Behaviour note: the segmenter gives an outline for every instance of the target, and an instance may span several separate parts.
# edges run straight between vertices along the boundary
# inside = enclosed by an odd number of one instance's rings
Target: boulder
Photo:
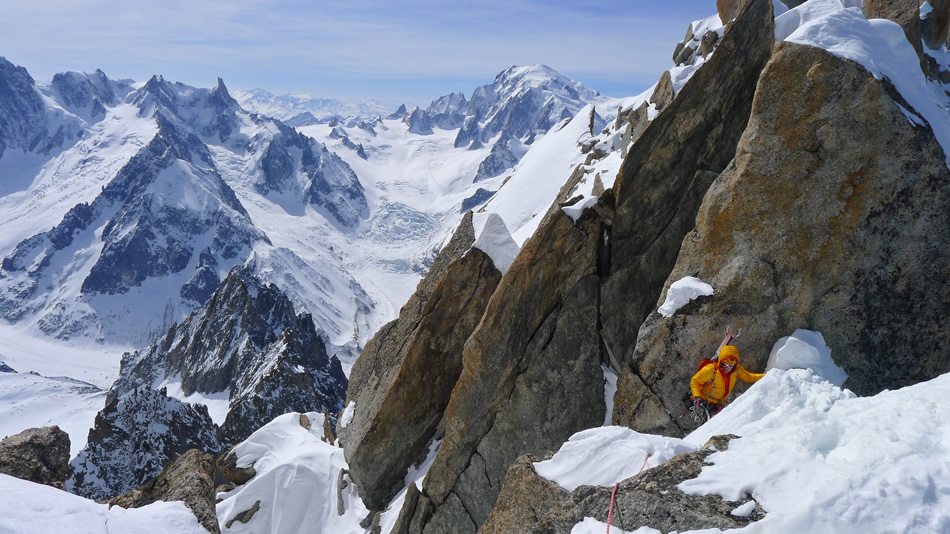
[[[675,95],[672,82],[670,71],[666,70],[661,76],[652,95],[651,96],[649,102],[655,105],[657,110],[661,111],[669,105],[673,100]]]
[[[489,256],[480,250],[470,248],[474,241],[473,217],[468,213],[448,246],[441,252],[434,265],[396,321],[385,326],[367,345],[353,368],[347,402],[354,403],[353,420],[339,426],[340,439],[354,480],[364,503],[372,510],[381,510],[403,486],[407,469],[414,463],[424,459],[462,368],[462,347],[481,318],[489,298],[499,283],[501,275]]]
[[[706,464],[705,459],[715,452],[727,449],[729,440],[737,436],[715,436],[699,451],[680,455],[663,464],[620,482],[616,490],[611,525],[629,533],[645,526],[663,532],[679,532],[712,529],[726,530],[740,528],[764,517],[764,512],[758,504],[748,517],[735,517],[731,512],[743,503],[727,501],[716,495],[699,496],[687,495],[677,488],[680,483],[698,476]],[[503,534],[511,532],[544,534],[570,534],[574,526],[588,517],[607,523],[613,487],[581,486],[570,492],[538,475],[532,466],[538,459],[530,454],[519,458],[509,470],[496,507],[479,534]]]
[[[109,506],[117,505],[126,509],[143,507],[158,501],[172,502],[181,500],[193,512],[201,525],[213,534],[220,532],[215,509],[214,477],[215,465],[213,456],[194,449],[186,452],[168,465],[155,477],[142,486],[110,500]]]
[[[597,332],[601,267],[612,196],[606,192],[594,208],[586,210],[575,222],[560,209],[548,211],[534,235],[525,244],[489,302],[480,324],[466,343],[463,353],[463,368],[446,411],[447,423],[444,441],[425,480],[410,532],[475,532],[492,511],[508,466],[524,453],[542,454],[558,448],[572,433],[603,423],[605,414],[603,358]]]
[[[18,434],[6,437],[0,443],[0,473],[26,480],[63,489],[68,467],[70,450],[70,440],[68,434],[56,426],[28,429]]]
[[[716,51],[681,89],[674,100],[646,129],[627,154],[614,186],[617,206],[610,237],[611,250],[609,272],[605,287],[601,315],[603,338],[614,368],[620,370],[632,361],[638,329],[655,304],[679,253],[683,237],[694,227],[696,214],[708,187],[734,156],[736,145],[746,125],[757,80],[771,52],[773,44],[773,16],[771,0],[752,0],[745,3],[733,22],[726,29]]]
[[[708,191],[694,229],[683,241],[682,252],[665,286],[685,276],[696,276],[713,286],[715,295],[695,301],[667,319],[653,313],[640,330],[633,369],[669,410],[677,410],[696,361],[715,350],[726,324],[741,325],[744,334],[737,342],[745,368],[761,372],[775,341],[801,327],[820,332],[831,351],[831,358],[850,375],[844,386],[863,396],[914,384],[950,371],[950,362],[941,348],[950,345],[950,327],[943,318],[950,307],[950,234],[950,178],[945,153],[922,118],[917,125],[909,120],[917,112],[885,81],[877,80],[860,65],[817,48],[781,42],[761,77],[749,123],[733,162]],[[639,417],[623,417],[622,423],[638,428],[642,423]],[[618,399],[628,393],[618,385]],[[686,360],[692,365],[669,365]]]

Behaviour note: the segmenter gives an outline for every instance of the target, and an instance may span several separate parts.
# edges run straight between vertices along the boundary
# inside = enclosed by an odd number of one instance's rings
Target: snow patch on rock
[[[667,292],[666,298],[663,304],[656,311],[665,317],[670,317],[680,309],[691,301],[701,296],[710,296],[714,294],[713,288],[708,284],[695,277],[685,277],[672,284]]]

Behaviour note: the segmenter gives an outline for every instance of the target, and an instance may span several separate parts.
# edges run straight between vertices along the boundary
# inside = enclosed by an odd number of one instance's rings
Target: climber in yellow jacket
[[[738,349],[731,345],[726,345],[720,348],[718,360],[704,366],[691,378],[690,384],[694,406],[705,400],[712,405],[723,405],[735,386],[736,378],[745,382],[754,383],[763,377],[764,373],[751,373],[744,369],[738,362]]]

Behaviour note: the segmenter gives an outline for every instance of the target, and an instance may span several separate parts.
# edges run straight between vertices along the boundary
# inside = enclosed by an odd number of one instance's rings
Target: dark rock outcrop
[[[744,365],[753,371],[764,368],[773,342],[801,327],[821,332],[835,362],[850,375],[844,386],[859,394],[871,394],[920,382],[950,371],[950,362],[941,348],[950,344],[950,328],[942,318],[950,305],[950,291],[945,282],[950,274],[950,235],[933,229],[950,228],[950,177],[944,152],[928,127],[907,120],[915,111],[888,83],[877,80],[860,65],[817,48],[781,42],[761,77],[748,127],[739,145],[734,163],[711,185],[697,218],[695,230],[685,237],[680,257],[666,284],[691,274],[714,286],[716,295],[696,301],[668,319],[652,314],[641,329],[634,359],[636,372],[669,410],[676,409],[689,376],[688,367],[671,368],[663,362],[698,359],[697,354],[711,354],[726,324],[741,324],[744,332],[739,344]],[[639,425],[638,419],[623,418],[625,424]]]
[[[97,70],[94,74],[88,74],[75,72],[59,73],[55,74],[52,80],[51,87],[57,100],[66,108],[83,115],[89,115],[96,118],[101,118],[106,107],[111,107],[118,103],[120,96],[123,97],[132,89],[127,85],[111,81],[101,70]]]
[[[576,223],[559,209],[550,210],[534,235],[527,241],[490,300],[481,322],[464,346],[462,372],[447,409],[447,426],[444,441],[426,478],[410,531],[437,532],[474,532],[488,518],[509,465],[523,453],[543,454],[556,448],[575,432],[601,423],[605,412],[601,346],[597,334],[597,313],[599,302],[601,257],[612,195],[605,194],[599,205],[585,211]]]
[[[650,123],[648,110],[650,106],[644,101],[639,107],[625,110],[618,114],[618,121],[624,121],[626,125],[621,142],[621,149],[623,154],[627,153],[630,145],[637,141]]]
[[[627,154],[614,186],[617,206],[611,232],[610,273],[606,283],[601,314],[603,339],[615,369],[629,374],[639,326],[655,306],[664,284],[677,259],[683,238],[694,227],[696,214],[708,187],[734,156],[736,145],[746,126],[758,77],[769,57],[773,44],[772,4],[770,0],[751,0],[744,3],[736,18],[726,29],[715,54],[687,82],[670,105],[647,128]],[[662,410],[657,402],[641,395],[651,406],[651,411]],[[675,427],[667,426],[666,432],[675,432]],[[652,423],[652,431],[660,430]]]
[[[116,505],[127,509],[143,507],[158,501],[172,502],[181,500],[193,512],[201,525],[212,534],[216,534],[220,532],[215,509],[214,476],[215,465],[213,455],[203,454],[200,450],[194,449],[186,452],[165,467],[158,475],[143,485],[109,501],[110,506]]]
[[[714,452],[728,449],[728,441],[736,436],[715,436],[699,451],[680,455],[663,464],[621,482],[617,488],[611,525],[629,532],[645,526],[664,532],[711,529],[726,530],[740,528],[765,516],[758,504],[748,517],[736,517],[730,513],[743,503],[726,501],[717,495],[701,496],[686,495],[676,487],[682,482],[697,477],[706,464],[705,459]],[[582,486],[570,492],[536,474],[532,463],[539,461],[532,454],[518,458],[509,470],[495,509],[479,534],[505,534],[511,532],[544,534],[569,534],[574,526],[588,516],[606,524],[613,487]]]
[[[222,449],[218,430],[211,419],[205,406],[187,404],[167,396],[164,390],[143,389],[109,401],[105,408],[97,414],[94,425],[90,431],[86,447],[72,460],[66,485],[70,492],[96,500],[109,499],[145,483],[158,474],[167,464],[187,451],[195,448],[215,454]]]
[[[0,473],[37,483],[64,489],[69,462],[70,442],[69,436],[57,426],[33,428],[5,438],[0,442]]]
[[[462,347],[480,320],[489,299],[501,279],[501,274],[487,255],[478,249],[465,250],[475,241],[471,218],[468,213],[448,246],[440,254],[431,270],[397,320],[383,327],[367,345],[353,368],[347,402],[354,403],[354,417],[345,426],[341,423],[339,432],[352,477],[356,483],[363,501],[370,509],[381,510],[402,487],[408,466],[425,458],[428,444],[434,437],[462,367]],[[415,308],[421,301],[425,303],[419,312]]]
[[[427,113],[419,108],[417,107],[402,121],[407,124],[409,133],[421,135],[428,135],[433,134],[431,121]]]
[[[252,465],[244,467],[237,467],[237,456],[232,450],[222,455],[222,458],[218,460],[217,467],[225,478],[236,485],[242,485],[246,483],[257,474]]]
[[[475,193],[462,201],[460,212],[464,214],[466,212],[472,210],[488,201],[497,191],[492,191],[482,188],[478,188]]]
[[[525,151],[524,148],[518,140],[509,138],[505,138],[503,133],[503,137],[494,144],[490,153],[480,164],[476,172],[473,182],[478,182],[501,175],[507,170],[512,168],[519,162]]]
[[[74,141],[81,136],[82,123],[78,120],[60,118],[53,122],[48,121],[46,107],[33,79],[25,68],[15,65],[0,56],[0,157],[3,157],[4,151],[9,148],[46,154],[62,146],[68,141]]]

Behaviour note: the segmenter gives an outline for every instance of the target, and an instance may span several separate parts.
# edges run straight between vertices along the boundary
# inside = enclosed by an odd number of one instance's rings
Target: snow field
[[[27,429],[42,426],[58,426],[70,436],[70,458],[75,457],[86,444],[89,429],[93,427],[96,414],[104,407],[106,392],[91,385],[66,378],[49,378],[26,373],[0,373],[0,439],[17,434]]]

